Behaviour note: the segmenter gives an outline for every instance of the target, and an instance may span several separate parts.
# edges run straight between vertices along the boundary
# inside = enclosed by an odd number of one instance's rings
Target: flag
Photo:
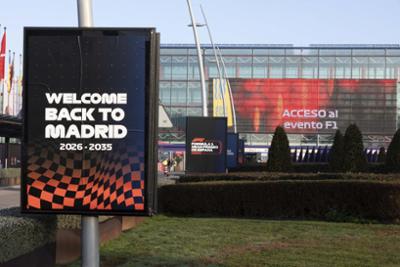
[[[6,31],[4,31],[1,43],[0,56],[0,81],[4,79],[5,75],[5,60],[6,42]]]
[[[14,76],[14,65],[15,53],[13,53],[13,56],[11,60],[11,51],[8,52],[10,52],[9,57],[9,69],[7,83],[7,91],[9,95],[12,89]]]
[[[22,90],[23,90],[22,86],[23,76],[22,59],[22,54],[20,54],[19,59],[19,74],[17,80],[18,95],[21,96],[22,94]]]

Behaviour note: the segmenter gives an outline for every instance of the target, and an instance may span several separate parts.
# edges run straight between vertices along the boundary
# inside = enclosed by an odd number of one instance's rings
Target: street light
[[[212,45],[217,66],[219,74],[220,80],[221,89],[223,101],[224,111],[224,116],[226,116],[225,94],[225,87],[222,87],[222,80],[227,81],[229,96],[230,96],[231,108],[233,123],[234,133],[237,133],[237,126],[236,115],[235,106],[233,101],[233,97],[231,87],[229,82],[223,57],[221,52],[218,46],[214,45],[214,43],[212,37],[210,28],[204,11],[201,5],[200,5],[202,13],[205,23],[199,25],[205,26],[208,28],[207,29],[209,36],[210,41]],[[222,79],[222,74],[218,59],[217,50],[221,61],[224,72],[224,79]]]
[[[211,33],[205,13],[202,7],[202,5],[200,5],[201,10],[205,24],[204,22],[205,27],[206,26],[209,37],[213,50],[216,62],[219,77],[220,83],[219,81],[220,88],[220,92],[222,97],[223,109],[223,114],[225,118],[227,115],[225,99],[225,88],[222,84],[222,74],[218,58],[216,48],[213,41]]]
[[[198,60],[199,65],[199,69],[201,84],[202,92],[203,112],[203,116],[206,117],[208,116],[207,97],[206,87],[205,82],[204,69],[201,50],[198,36],[197,31],[197,23],[196,23],[194,15],[192,11],[191,0],[187,0],[188,7],[191,18],[194,37],[196,45]]]

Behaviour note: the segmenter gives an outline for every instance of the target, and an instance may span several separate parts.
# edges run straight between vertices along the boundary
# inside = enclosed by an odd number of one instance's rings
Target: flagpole
[[[3,95],[4,84],[3,86],[5,78],[4,75],[4,69],[3,67],[3,71],[2,78],[0,80],[0,94],[2,95],[1,100],[0,112],[2,115],[3,111],[4,93]],[[1,59],[2,42],[4,40],[1,40],[0,47],[0,57]],[[4,30],[2,34],[1,33],[2,38],[3,38],[5,30],[5,26],[4,29]],[[1,29],[1,25],[0,23],[0,27]],[[1,162],[0,160],[0,164],[1,166]],[[1,72],[0,74],[1,76]]]
[[[11,71],[10,67],[11,63],[11,51],[9,48],[9,62],[8,66],[9,72],[8,71],[9,78],[8,76],[7,91],[7,100],[6,115],[10,115],[10,95],[12,84],[11,78],[12,79],[11,75]]]
[[[4,29],[2,36],[1,44],[1,48],[0,55],[2,67],[2,78],[0,82],[1,82],[1,92],[2,96],[1,103],[2,104],[1,109],[1,113],[3,114],[5,110],[5,106],[4,104],[5,100],[6,80],[6,27],[2,28]]]
[[[22,104],[21,106],[22,100],[22,91],[23,89],[22,84],[23,74],[22,55],[20,52],[19,57],[19,64],[20,62],[19,69],[18,87],[19,91],[17,97],[18,107],[18,111],[19,113],[22,109]],[[15,114],[18,116],[18,113]]]

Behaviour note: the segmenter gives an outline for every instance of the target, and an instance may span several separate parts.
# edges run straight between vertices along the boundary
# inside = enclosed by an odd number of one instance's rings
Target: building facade
[[[330,145],[337,128],[344,132],[349,123],[356,123],[363,133],[365,143],[367,147],[387,146],[399,124],[400,102],[398,83],[400,76],[400,45],[312,45],[304,47],[296,47],[292,45],[219,45],[225,65],[225,69],[229,83],[231,97],[228,113],[222,114],[215,111],[218,107],[218,90],[222,96],[227,81],[220,79],[212,47],[203,45],[202,50],[208,94],[209,116],[229,116],[234,112],[237,120],[237,128],[241,137],[246,139],[246,146],[255,148],[269,145],[274,128],[278,125],[284,126],[289,134],[290,145],[297,146]],[[200,83],[196,50],[194,45],[176,45],[168,44],[161,45],[160,68],[160,101],[171,119],[173,128],[160,128],[160,140],[167,143],[184,143],[185,116],[202,116],[202,104]],[[225,102],[230,102],[224,95]]]

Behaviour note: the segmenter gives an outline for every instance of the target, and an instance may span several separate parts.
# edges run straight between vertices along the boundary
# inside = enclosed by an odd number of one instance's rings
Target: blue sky
[[[400,35],[399,31],[400,17],[400,0],[286,0],[249,0],[245,1],[223,0],[192,0],[194,10],[198,21],[202,21],[199,5],[202,4],[207,16],[216,43],[274,43],[304,45],[314,43],[376,43],[387,44],[399,43]],[[190,21],[186,0],[93,0],[94,20],[95,26],[104,26],[142,27],[155,26],[161,34],[161,43],[193,43],[193,35],[191,29],[186,26]],[[77,26],[76,0],[1,0],[1,6],[0,25],[7,26],[8,48],[18,53],[22,52],[23,26]],[[208,43],[208,39],[205,29],[200,29],[200,39],[202,43]]]

